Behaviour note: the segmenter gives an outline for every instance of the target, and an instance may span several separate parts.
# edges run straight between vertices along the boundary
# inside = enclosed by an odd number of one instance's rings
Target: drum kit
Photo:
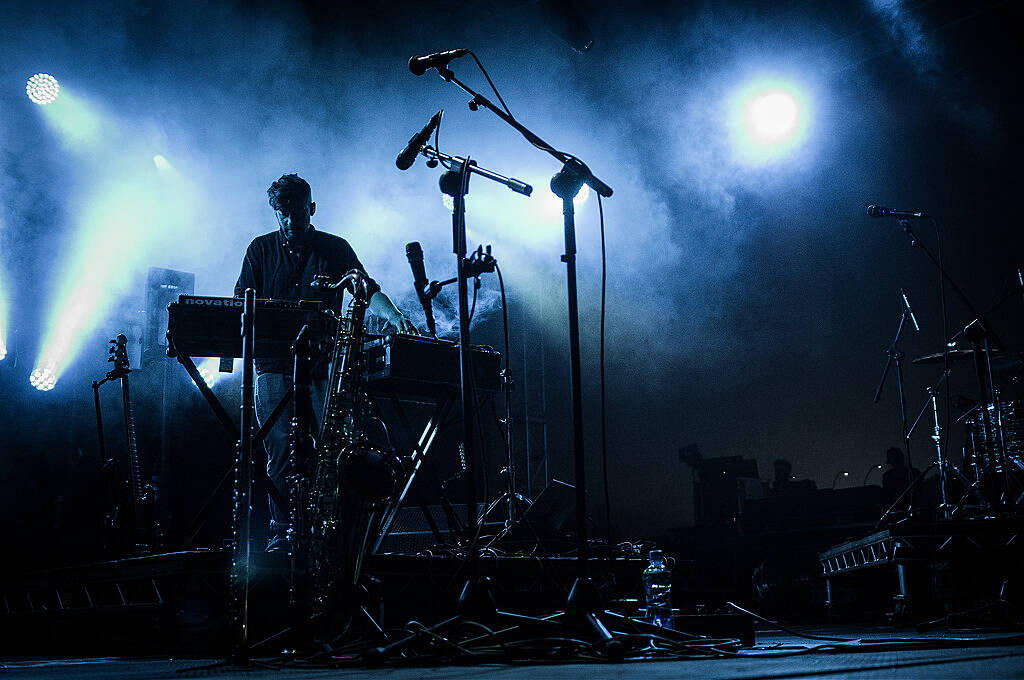
[[[937,453],[933,467],[938,468],[940,493],[938,509],[940,519],[946,519],[1013,514],[1024,504],[1024,405],[1020,394],[1024,381],[1024,360],[1021,355],[993,349],[986,338],[969,326],[962,333],[971,340],[972,349],[951,348],[946,351],[927,354],[913,359],[914,364],[943,366],[943,371],[937,385],[928,388],[929,398],[917,420],[928,410],[932,410],[935,424],[933,438]],[[958,467],[949,460],[947,441],[943,440],[936,397],[940,386],[957,368],[973,364],[979,400],[956,395],[951,405],[963,412],[955,421],[963,426],[962,460]]]

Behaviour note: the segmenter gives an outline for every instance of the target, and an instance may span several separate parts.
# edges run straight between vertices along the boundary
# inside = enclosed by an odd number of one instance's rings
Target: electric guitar
[[[120,333],[115,340],[111,340],[108,360],[114,364],[113,369],[106,375],[109,380],[119,379],[122,387],[126,441],[129,463],[129,477],[128,481],[131,519],[130,526],[122,527],[126,532],[130,532],[130,544],[133,553],[139,555],[150,554],[158,549],[161,541],[160,530],[155,511],[156,489],[153,484],[143,481],[138,451],[134,411],[132,405],[128,375],[131,371],[127,350],[127,337]]]

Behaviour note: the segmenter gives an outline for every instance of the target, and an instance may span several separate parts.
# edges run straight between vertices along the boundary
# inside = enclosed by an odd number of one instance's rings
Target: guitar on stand
[[[129,375],[131,371],[127,350],[127,336],[120,333],[116,339],[110,341],[108,361],[113,363],[113,367],[102,381],[93,384],[93,389],[98,392],[98,387],[108,381],[121,380],[126,443],[129,466],[129,477],[126,484],[129,493],[122,493],[118,508],[112,515],[114,524],[112,528],[121,539],[120,543],[126,544],[131,555],[146,555],[158,550],[161,544],[161,530],[156,514],[156,488],[152,483],[143,481],[139,456],[134,412],[130,392]],[[97,396],[97,419],[102,439],[102,430]]]

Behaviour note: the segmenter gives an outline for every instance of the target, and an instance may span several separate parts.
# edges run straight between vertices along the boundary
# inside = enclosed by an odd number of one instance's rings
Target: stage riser
[[[1010,581],[1007,597],[1020,602],[1020,574],[1024,573],[1024,548],[1020,535],[1024,527],[1020,520],[992,519],[921,525],[912,524],[898,525],[858,540],[838,545],[820,555],[821,572],[828,589],[826,606],[830,619],[840,621],[877,619],[882,616],[897,622],[919,622],[993,603],[1000,595],[1004,581]]]
[[[229,553],[222,551],[197,551],[152,556],[51,571],[20,582],[5,582],[2,593],[4,608],[0,612],[0,654],[142,654],[161,653],[206,654],[224,652],[227,636]],[[447,555],[376,555],[368,558],[365,572],[380,580],[381,605],[369,607],[386,626],[401,626],[412,618],[429,624],[456,614],[458,596],[469,574],[463,561]],[[549,613],[563,608],[577,571],[576,559],[568,558],[492,557],[480,561],[480,572],[491,579],[499,609],[520,613]],[[270,636],[288,624],[288,556],[259,553],[254,564],[250,596],[250,639]],[[609,570],[604,562],[594,563],[593,578],[603,588],[606,599],[641,596],[641,574],[645,564],[642,560],[614,560]]]

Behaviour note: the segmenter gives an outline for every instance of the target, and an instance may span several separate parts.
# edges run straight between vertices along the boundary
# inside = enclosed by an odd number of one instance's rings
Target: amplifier
[[[391,528],[378,553],[392,553],[413,554],[439,546],[454,544],[455,539],[449,532],[449,520],[442,505],[426,505],[403,507],[399,509]],[[504,528],[503,522],[491,520],[484,523],[481,529],[481,536],[494,535]],[[464,526],[467,520],[466,504],[457,503],[452,505],[457,521]],[[434,529],[440,534],[440,541]],[[477,507],[482,510],[482,506]]]

